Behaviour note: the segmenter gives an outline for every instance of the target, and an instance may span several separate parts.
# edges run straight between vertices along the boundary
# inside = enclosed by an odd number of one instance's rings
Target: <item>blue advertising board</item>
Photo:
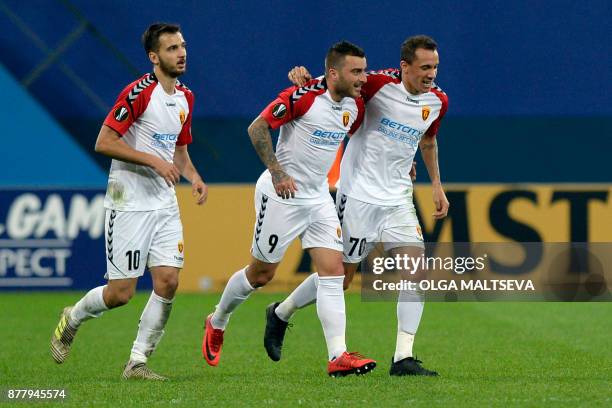
[[[105,191],[101,189],[79,190],[67,189],[57,190],[45,189],[37,190],[0,190],[0,290],[79,289],[86,289],[103,284],[106,266],[104,236],[105,209],[103,204]],[[139,288],[151,288],[149,273],[145,273],[145,279],[139,282]]]

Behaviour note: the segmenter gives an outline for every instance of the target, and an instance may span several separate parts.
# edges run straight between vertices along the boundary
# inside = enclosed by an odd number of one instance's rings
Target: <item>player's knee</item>
[[[323,276],[344,276],[344,269],[341,263],[337,265],[330,265],[326,267],[319,270],[319,274]]]
[[[109,292],[107,297],[105,300],[107,307],[112,308],[119,307],[129,303],[134,294],[134,290],[130,288],[128,289],[119,289],[113,290]]]
[[[171,291],[173,295],[174,294],[178,288],[179,283],[178,276],[173,276],[172,278],[167,281],[167,288],[170,293]]]
[[[246,273],[249,283],[255,288],[264,286],[274,278],[276,268],[276,264],[268,264],[260,262],[255,262],[248,266],[248,269]]]
[[[179,284],[178,275],[167,275],[162,278],[156,280],[154,284],[154,288],[156,292],[159,292],[160,296],[162,296],[169,299],[173,298]]]
[[[255,276],[253,281],[251,282],[253,287],[257,288],[260,287],[264,286],[272,280],[274,276],[274,271],[268,270],[259,273]]]

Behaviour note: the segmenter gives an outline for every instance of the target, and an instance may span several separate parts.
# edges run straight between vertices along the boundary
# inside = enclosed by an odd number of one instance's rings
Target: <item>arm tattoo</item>
[[[258,155],[265,166],[269,169],[278,167],[278,162],[273,149],[271,136],[269,130],[261,126],[254,126],[249,134],[253,145]]]

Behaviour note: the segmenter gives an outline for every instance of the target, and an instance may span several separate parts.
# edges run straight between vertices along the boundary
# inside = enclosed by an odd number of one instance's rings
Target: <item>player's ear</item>
[[[149,59],[151,62],[151,63],[155,65],[159,63],[159,58],[157,54],[155,52],[151,51],[148,54]]]
[[[330,79],[336,80],[338,77],[338,72],[335,68],[331,67],[328,70],[328,75]]]

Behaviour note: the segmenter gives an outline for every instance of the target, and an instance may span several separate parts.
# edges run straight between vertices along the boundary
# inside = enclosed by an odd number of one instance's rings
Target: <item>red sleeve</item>
[[[122,136],[124,135],[132,124],[145,110],[150,100],[151,94],[157,83],[148,76],[144,77],[130,84],[121,92],[112,108],[105,119],[104,124],[114,130]]]
[[[310,81],[302,87],[293,86],[286,89],[281,92],[276,99],[272,102],[261,112],[260,116],[264,118],[272,129],[276,129],[285,124],[304,115],[312,105],[316,96],[325,91],[323,87],[319,85],[321,81],[317,79]]]
[[[441,100],[442,104],[440,112],[438,116],[432,123],[426,132],[424,136],[431,137],[436,137],[437,133],[438,133],[442,118],[443,118],[447,111],[448,107],[448,96],[443,92],[437,89],[432,89],[432,92]]]
[[[365,113],[365,103],[363,99],[358,97],[355,101],[358,109],[358,112],[356,120],[353,123],[348,133],[350,138],[359,128],[362,124]]]
[[[373,72],[369,72],[367,76],[367,82],[363,85],[361,93],[365,103],[366,103],[385,85],[389,83],[397,83],[401,82],[399,75],[399,70],[395,69],[388,69],[386,70],[377,71]]]
[[[191,130],[192,126],[192,121],[194,102],[194,97],[193,93],[189,90],[185,89],[181,89],[184,93],[186,99],[188,103],[189,112],[184,122],[176,144],[176,145],[180,146],[190,144],[192,141],[192,134]]]

